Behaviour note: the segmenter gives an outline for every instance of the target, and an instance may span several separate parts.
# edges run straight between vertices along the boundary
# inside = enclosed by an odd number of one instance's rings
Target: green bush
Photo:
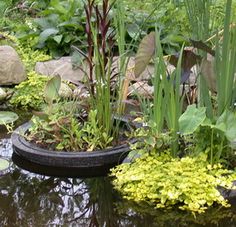
[[[41,106],[44,102],[44,98],[43,100],[44,94],[44,88],[46,84],[46,82],[50,79],[46,76],[38,75],[36,72],[32,71],[28,73],[28,80],[24,81],[15,87],[15,92],[10,101],[10,104],[14,105],[14,106],[27,108],[40,109]]]
[[[40,11],[37,18],[30,20],[25,24],[17,28],[17,35],[22,41],[29,39],[30,36],[36,43],[35,47],[37,48],[46,50],[51,56],[55,57],[59,57],[63,55],[68,55],[71,51],[71,44],[76,45],[80,39],[80,41],[84,39],[84,30],[82,24],[84,21],[83,4],[81,0],[74,0],[66,1],[52,0],[49,4],[46,9]]]

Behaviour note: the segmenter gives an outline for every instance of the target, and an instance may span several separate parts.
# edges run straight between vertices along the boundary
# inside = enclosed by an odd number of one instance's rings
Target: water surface
[[[174,209],[166,211],[162,210],[157,210],[145,204],[134,204],[128,201],[122,200],[118,193],[114,191],[110,179],[106,177],[84,179],[74,178],[61,178],[53,177],[32,173],[21,168],[12,163],[10,170],[7,174],[0,176],[0,226],[19,227],[36,226],[95,226],[93,227],[101,226],[114,227],[119,226],[138,227],[149,226],[223,226],[230,227],[236,226],[236,209],[233,207],[229,209],[225,209],[218,207],[211,208],[208,212],[199,216],[196,218],[191,214]],[[0,155],[11,160],[12,153],[11,142],[5,131],[0,139]]]

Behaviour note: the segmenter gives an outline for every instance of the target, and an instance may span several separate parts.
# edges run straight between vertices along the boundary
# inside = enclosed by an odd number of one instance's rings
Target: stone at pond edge
[[[39,74],[50,76],[56,75],[60,75],[63,80],[66,80],[71,82],[77,84],[80,82],[78,81],[82,81],[84,77],[84,73],[79,69],[73,69],[71,58],[72,57],[63,57],[57,60],[51,60],[43,62],[37,62],[35,67],[35,71]]]
[[[26,75],[25,71],[24,66],[20,58],[17,53],[11,46],[3,45],[4,46],[0,46],[0,85],[7,85],[18,84],[26,79]]]

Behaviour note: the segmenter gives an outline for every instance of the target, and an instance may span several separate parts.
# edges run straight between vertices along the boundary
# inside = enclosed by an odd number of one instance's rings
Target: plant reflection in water
[[[217,207],[213,207],[204,214],[199,215],[195,218],[192,214],[176,210],[157,210],[147,204],[135,204],[120,198],[120,197],[114,190],[111,184],[111,180],[107,177],[81,179],[77,178],[57,178],[31,173],[20,168],[13,164],[10,170],[7,174],[0,177],[0,226],[8,226],[12,227],[27,226],[66,226],[115,227],[164,226],[235,226],[236,220],[236,215],[235,207],[224,209]],[[11,157],[11,149],[7,149],[11,146],[7,143],[8,139],[0,140],[0,156]]]
[[[108,178],[75,179],[64,178],[56,178],[37,175],[37,178],[35,175],[26,173],[21,173],[19,169],[15,169],[12,173],[2,177],[0,183],[0,199],[1,203],[0,208],[0,226],[37,226],[60,225],[71,226],[75,225],[84,226],[121,226],[115,214],[114,209],[114,201],[110,182]]]

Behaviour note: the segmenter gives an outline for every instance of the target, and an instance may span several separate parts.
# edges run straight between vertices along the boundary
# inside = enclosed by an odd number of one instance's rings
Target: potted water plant
[[[75,48],[83,59],[84,67],[83,69],[87,79],[85,83],[87,95],[83,100],[74,98],[70,100],[61,101],[58,95],[62,79],[58,76],[53,77],[47,84],[45,88],[45,103],[46,105],[43,112],[34,112],[35,115],[30,123],[23,125],[12,134],[12,140],[14,149],[17,154],[30,161],[38,164],[60,168],[75,169],[78,176],[94,176],[104,174],[113,166],[119,163],[125,158],[129,151],[129,141],[125,133],[129,128],[129,124],[125,122],[117,115],[121,113],[119,106],[121,105],[122,78],[121,73],[113,73],[113,52],[115,33],[110,27],[111,22],[109,15],[112,5],[109,4],[109,0],[103,0],[101,9],[92,0],[88,0],[87,5],[85,5],[86,19],[85,32],[87,36],[87,54],[78,48]]]

